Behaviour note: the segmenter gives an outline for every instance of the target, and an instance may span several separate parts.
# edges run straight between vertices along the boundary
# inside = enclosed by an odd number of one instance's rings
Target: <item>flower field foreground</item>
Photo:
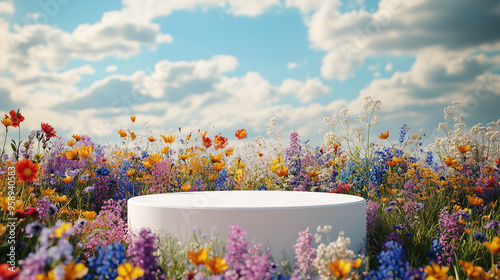
[[[500,120],[486,125],[478,124],[467,130],[457,102],[445,109],[446,119],[439,127],[443,136],[432,140],[432,144],[422,145],[431,140],[403,125],[400,131],[386,131],[377,127],[380,102],[367,97],[363,108],[367,112],[351,123],[348,109],[323,120],[331,129],[324,134],[324,143],[319,147],[312,147],[291,131],[289,144],[284,145],[282,132],[274,118],[267,127],[273,141],[258,137],[251,141],[244,129],[236,131],[233,137],[205,131],[184,132],[180,129],[154,132],[148,127],[142,132],[132,130],[137,118],[132,115],[130,128],[116,128],[119,145],[102,146],[83,134],[60,137],[51,125],[44,123],[26,139],[20,139],[17,132],[25,120],[21,112],[12,110],[1,120],[6,130],[0,160],[0,205],[1,279],[500,279],[500,185]],[[247,241],[245,230],[233,224],[227,237],[194,229],[191,242],[184,244],[165,234],[144,229],[139,232],[128,232],[126,200],[137,195],[208,190],[284,190],[343,193],[361,196],[367,199],[367,236],[364,254],[349,250],[350,238],[342,233],[332,232],[329,224],[297,232],[296,255],[280,260],[271,260],[271,253],[260,241]],[[397,135],[399,140],[390,142],[390,135]],[[371,133],[378,134],[377,138],[370,138]]]

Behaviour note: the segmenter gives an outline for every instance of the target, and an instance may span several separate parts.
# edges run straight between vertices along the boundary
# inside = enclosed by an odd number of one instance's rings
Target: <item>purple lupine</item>
[[[313,235],[309,231],[309,227],[307,227],[305,231],[299,232],[299,238],[297,239],[297,243],[292,246],[295,250],[295,259],[297,260],[295,264],[297,268],[294,273],[294,275],[299,275],[303,278],[307,278],[311,276],[314,271],[314,268],[312,264],[313,261],[316,257],[315,250],[312,246]]]
[[[376,220],[378,216],[378,211],[380,207],[381,206],[377,203],[373,201],[369,200],[366,205],[366,213],[367,225],[366,223],[367,228],[367,232],[371,232],[374,228]]]
[[[243,237],[248,234],[235,224],[235,225],[230,226],[231,231],[228,234],[228,238],[226,248],[226,253],[224,257],[228,264],[229,268],[224,275],[228,280],[245,279],[270,279],[271,276],[269,271],[271,267],[271,264],[269,260],[269,252],[262,253],[260,247],[261,244],[254,244],[249,250],[250,243]]]
[[[138,233],[134,236],[134,240],[128,248],[127,253],[127,257],[130,258],[131,262],[134,266],[138,266],[142,268],[145,272],[141,279],[148,280],[156,280],[158,275],[162,280],[157,263],[156,257],[154,254],[156,251],[156,246],[158,242],[157,236],[150,229],[144,228]]]
[[[439,242],[442,246],[442,249],[439,255],[437,260],[439,265],[452,265],[454,257],[454,252],[457,247],[453,242],[453,240],[459,240],[460,236],[460,225],[457,218],[455,214],[450,214],[447,207],[440,209],[439,222],[440,233]]]
[[[44,197],[38,200],[37,202],[37,206],[36,208],[38,212],[38,217],[41,221],[42,220],[48,215],[49,207],[51,204],[50,199],[49,201],[48,196],[44,196]]]

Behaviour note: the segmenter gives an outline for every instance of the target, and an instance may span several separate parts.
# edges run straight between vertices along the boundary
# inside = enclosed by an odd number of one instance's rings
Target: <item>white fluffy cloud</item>
[[[441,53],[460,50],[467,52],[482,50],[492,50],[500,48],[500,30],[494,26],[500,26],[500,4],[496,2],[488,2],[483,5],[464,0],[459,0],[452,3],[427,0],[412,1],[390,0],[381,0],[376,11],[371,13],[362,9],[343,13],[339,12],[339,4],[334,1],[325,1],[313,15],[309,23],[309,39],[313,47],[328,52],[323,60],[322,73],[325,78],[344,80],[351,76],[356,68],[361,66],[366,57],[384,54],[394,55],[405,54],[416,54],[425,48],[431,48]],[[470,20],[464,21],[464,17]]]
[[[11,14],[15,13],[15,9],[13,3],[10,1],[1,1],[0,4],[0,14],[3,13],[7,14]]]

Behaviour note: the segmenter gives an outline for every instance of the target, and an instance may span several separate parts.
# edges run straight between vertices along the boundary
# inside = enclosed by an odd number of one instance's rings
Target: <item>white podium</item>
[[[351,248],[356,254],[364,242],[366,234],[366,200],[360,197],[349,195],[326,193],[282,191],[211,191],[209,192],[185,192],[147,195],[135,197],[128,200],[128,226],[132,229],[139,229],[143,227],[154,229],[159,229],[176,237],[185,243],[193,234],[193,230],[195,226],[208,235],[215,225],[219,239],[226,240],[230,225],[236,224],[248,233],[246,239],[251,242],[254,237],[257,243],[263,242],[263,249],[270,247],[277,264],[282,258],[282,251],[293,263],[295,254],[293,247],[298,237],[298,232],[310,227],[309,232],[316,233],[317,226],[332,225],[331,241],[336,240],[339,232],[344,231],[346,237],[351,238]]]

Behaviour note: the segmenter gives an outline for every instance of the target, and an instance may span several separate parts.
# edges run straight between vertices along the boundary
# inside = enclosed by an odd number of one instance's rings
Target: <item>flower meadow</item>
[[[19,110],[8,112],[2,120],[5,132],[0,158],[0,214],[2,218],[0,225],[0,279],[295,279],[500,279],[500,120],[467,128],[458,102],[444,109],[445,118],[438,128],[440,136],[431,138],[403,123],[399,131],[386,131],[378,125],[381,102],[367,97],[363,106],[364,114],[353,118],[346,109],[325,119],[324,142],[314,148],[296,132],[284,135],[275,118],[267,126],[270,137],[250,139],[244,128],[229,136],[210,131],[154,130],[147,125],[137,128],[136,116],[130,117],[130,128],[115,128],[116,144],[101,145],[84,133],[62,136],[50,124],[44,123],[26,139],[20,139],[20,129],[25,118]],[[352,252],[349,236],[333,231],[331,225],[320,225],[297,232],[297,241],[293,248],[296,254],[280,260],[272,259],[271,251],[258,240],[248,240],[245,229],[233,224],[226,237],[194,228],[191,241],[183,243],[168,235],[148,229],[133,232],[128,230],[126,200],[134,196],[160,193],[229,190],[336,192],[366,198],[366,239],[361,252]]]

